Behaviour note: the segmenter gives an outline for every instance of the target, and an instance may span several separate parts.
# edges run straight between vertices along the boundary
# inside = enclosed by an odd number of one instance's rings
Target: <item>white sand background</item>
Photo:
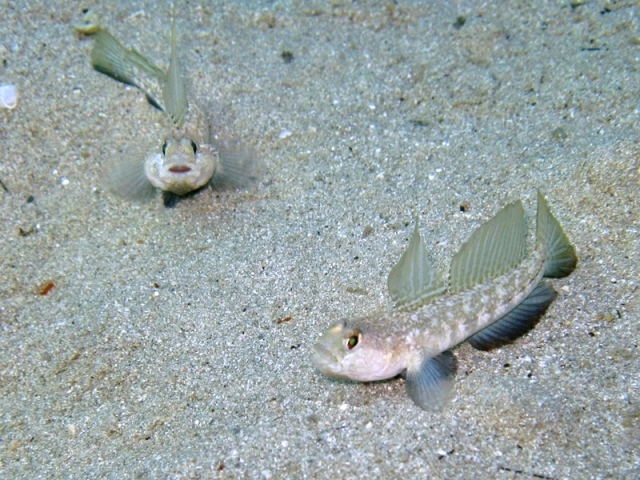
[[[635,1],[480,2],[342,1],[179,2],[177,26],[182,64],[197,99],[211,109],[219,126],[256,151],[267,172],[252,189],[201,192],[166,210],[159,197],[141,205],[116,197],[103,186],[104,168],[115,158],[162,144],[161,117],[138,92],[94,71],[89,60],[92,38],[79,38],[72,26],[90,6],[115,36],[165,67],[168,63],[171,6],[154,2],[4,2],[0,4],[0,83],[16,83],[21,95],[15,110],[0,110],[0,178],[9,190],[0,189],[0,478],[545,478],[640,478],[640,220],[640,8]],[[536,329],[512,345],[485,354],[465,345],[456,349],[459,371],[453,400],[441,414],[420,411],[407,396],[402,378],[374,384],[340,383],[316,373],[309,360],[313,342],[335,320],[390,308],[385,277],[408,243],[416,214],[427,246],[443,269],[472,231],[510,201],[524,199],[533,232],[535,189],[540,186],[578,251],[580,266],[570,277],[552,282],[560,294]]]

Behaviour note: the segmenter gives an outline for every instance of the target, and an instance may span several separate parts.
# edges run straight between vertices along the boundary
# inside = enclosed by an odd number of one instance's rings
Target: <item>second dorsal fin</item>
[[[494,279],[513,270],[521,263],[526,254],[526,246],[524,212],[521,200],[508,205],[492,218],[477,229],[454,257],[452,261],[449,281],[450,293],[455,294],[466,290],[474,286]]]

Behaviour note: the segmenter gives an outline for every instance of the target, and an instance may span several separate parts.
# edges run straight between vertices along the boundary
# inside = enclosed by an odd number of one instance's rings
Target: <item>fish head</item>
[[[210,145],[199,145],[187,137],[176,138],[170,137],[165,140],[162,147],[162,152],[149,155],[145,162],[145,170],[148,180],[157,188],[180,195],[184,195],[205,185],[209,182],[215,172],[217,161],[217,151]]]
[[[312,362],[319,371],[332,378],[367,382],[394,377],[404,370],[403,360],[389,343],[371,331],[351,325],[345,321],[341,321],[328,328],[315,345],[312,357]]]

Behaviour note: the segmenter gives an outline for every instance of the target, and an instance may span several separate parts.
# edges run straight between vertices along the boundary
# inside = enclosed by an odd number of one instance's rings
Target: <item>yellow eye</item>
[[[358,344],[360,335],[359,332],[354,332],[347,338],[346,345],[349,350],[353,349],[357,344]]]

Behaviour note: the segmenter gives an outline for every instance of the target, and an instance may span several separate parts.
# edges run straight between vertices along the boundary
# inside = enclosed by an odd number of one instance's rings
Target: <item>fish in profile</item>
[[[107,182],[115,192],[130,198],[145,198],[153,194],[155,187],[163,191],[166,206],[174,205],[178,197],[199,189],[211,182],[247,184],[256,179],[257,173],[256,163],[250,152],[228,147],[214,140],[209,119],[198,105],[188,97],[180,66],[176,45],[175,22],[174,18],[171,36],[171,56],[168,71],[164,71],[135,50],[126,48],[104,28],[96,28],[95,41],[91,54],[92,65],[97,70],[123,83],[135,86],[143,92],[150,104],[164,112],[168,120],[167,133],[156,151],[147,154],[146,158],[123,159],[111,166]]]
[[[448,282],[430,265],[424,244],[416,226],[408,248],[391,271],[388,280],[388,290],[396,307],[395,311],[373,315],[352,321],[341,321],[328,328],[314,347],[312,362],[319,371],[332,378],[364,382],[382,380],[401,375],[405,377],[408,394],[417,405],[426,410],[440,410],[450,398],[457,363],[450,349],[466,340],[476,349],[487,350],[510,343],[532,329],[555,298],[556,292],[543,278],[560,278],[569,275],[578,264],[575,249],[552,214],[542,193],[538,191],[537,210],[536,248],[530,255],[526,256],[526,233],[522,201],[507,205],[499,213],[476,230],[452,260]]]

